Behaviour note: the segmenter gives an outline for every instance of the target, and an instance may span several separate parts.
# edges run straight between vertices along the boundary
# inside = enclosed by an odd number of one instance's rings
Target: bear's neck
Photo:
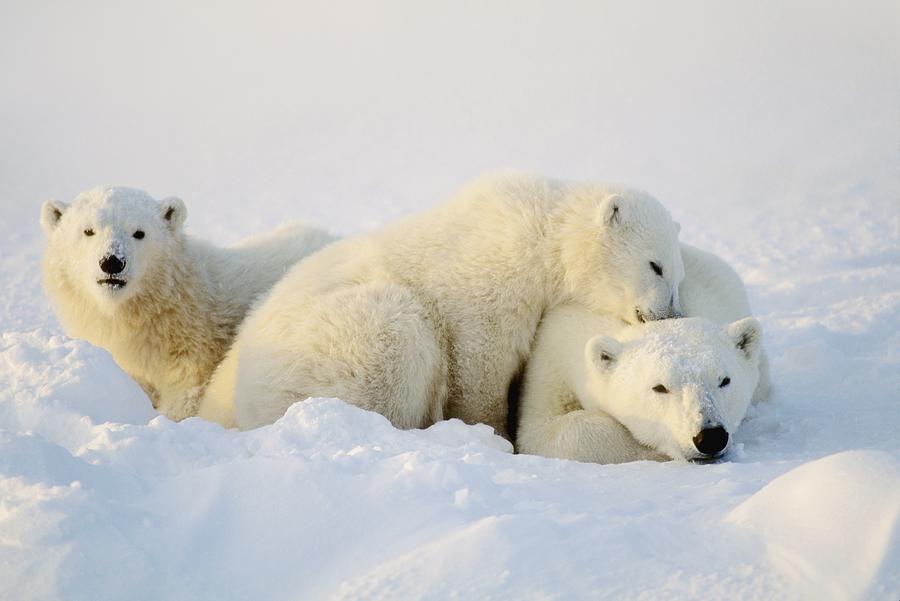
[[[120,331],[112,336],[115,341],[127,340],[129,360],[143,362],[148,372],[157,375],[167,373],[184,374],[187,365],[191,366],[191,371],[208,376],[222,357],[233,334],[233,324],[228,323],[217,302],[215,292],[223,283],[215,281],[204,262],[195,257],[190,243],[185,240],[177,251],[178,261],[161,261],[158,269],[148,274],[141,283],[142,289],[139,294],[123,303],[111,320]],[[192,386],[201,386],[206,381],[195,381]],[[133,364],[129,368],[136,370],[141,369]],[[192,379],[203,379],[198,375]]]
[[[210,285],[208,274],[197,264],[187,243],[182,243],[176,252],[181,258],[176,261],[162,261],[159,266],[145,276],[141,284],[141,292],[129,299],[117,310],[116,320],[127,325],[131,328],[148,327],[154,328],[153,324],[158,323],[169,329],[178,321],[183,331],[202,329],[198,322],[202,322],[215,306],[208,292]]]
[[[577,222],[582,217],[564,202],[558,202],[548,210],[543,226],[544,232],[544,268],[548,281],[548,289],[551,295],[547,310],[555,306],[572,300],[569,288],[566,283],[567,278],[566,267],[572,244],[570,239],[573,233],[573,222]]]
[[[152,319],[165,321],[167,329],[177,326],[180,331],[191,332],[193,336],[201,338],[208,334],[210,344],[217,328],[213,324],[219,320],[223,304],[218,297],[230,283],[218,281],[212,272],[206,258],[195,256],[189,243],[185,243],[184,248],[185,261],[172,262],[160,276],[156,290],[149,288],[141,294],[144,298],[134,298],[134,303],[153,308]],[[151,299],[162,297],[154,303]]]

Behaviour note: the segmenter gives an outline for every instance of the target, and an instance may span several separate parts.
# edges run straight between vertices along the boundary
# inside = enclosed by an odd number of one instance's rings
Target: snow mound
[[[145,423],[156,415],[149,400],[137,384],[117,366],[108,352],[83,341],[76,341],[40,329],[27,332],[5,332],[0,335],[0,413],[0,430],[37,432],[73,450],[89,438],[92,425],[105,422],[132,423]]]
[[[203,599],[213,592],[218,599],[258,598],[266,589],[268,598],[292,598],[297,592],[310,591],[314,596],[337,585],[356,569],[426,544],[437,531],[452,531],[453,515],[481,503],[467,486],[489,480],[486,456],[510,457],[510,445],[487,428],[450,420],[423,431],[398,431],[383,417],[332,399],[312,399],[295,405],[277,424],[248,433],[233,432],[195,418],[178,424],[159,416],[144,424],[96,423],[84,415],[77,435],[65,435],[65,441],[82,440],[71,449],[47,439],[61,436],[59,428],[46,428],[44,434],[0,432],[0,538],[4,543],[0,573],[0,597],[23,599]],[[449,520],[437,518],[437,510],[449,511]],[[294,561],[298,554],[305,559],[299,568]],[[219,576],[221,565],[233,566]]]
[[[777,478],[732,511],[726,520],[759,538],[773,567],[782,573],[794,592],[801,598],[844,599],[881,597],[900,590],[900,574],[896,570],[900,556],[900,459],[886,452],[857,450],[839,453],[804,464]],[[874,580],[881,583],[876,590],[866,591]],[[880,570],[885,578],[876,578]]]
[[[845,453],[807,463],[725,463],[703,466],[672,462],[603,466],[510,454],[508,444],[485,428],[450,420],[425,430],[397,431],[381,416],[333,399],[312,399],[296,404],[276,424],[248,432],[231,431],[195,418],[178,424],[159,416],[144,424],[104,423],[83,427],[84,444],[72,450],[34,432],[0,434],[0,554],[0,598],[90,600],[299,598],[376,599],[401,598],[648,598],[737,597],[779,599],[827,589],[838,598],[890,590],[897,558],[898,462],[888,453],[865,451]],[[856,498],[859,490],[879,492],[863,502]]]

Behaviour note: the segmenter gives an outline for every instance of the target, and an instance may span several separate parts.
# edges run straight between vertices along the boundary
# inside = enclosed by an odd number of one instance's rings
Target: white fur
[[[752,315],[745,287],[740,277],[726,261],[713,254],[682,243],[681,250],[685,272],[685,276],[679,287],[679,294],[684,315],[690,317],[702,317],[719,324],[725,324]],[[770,381],[768,359],[765,350],[761,348],[759,362],[759,381],[753,396],[753,403],[768,400],[770,392]]]
[[[692,441],[704,428],[723,427],[731,438],[746,413],[759,377],[758,364],[762,332],[757,321],[749,317],[724,326],[699,318],[672,319],[630,326],[613,317],[597,315],[580,306],[568,305],[552,310],[541,324],[532,356],[523,379],[517,447],[520,452],[600,463],[616,463],[637,460],[693,459],[703,457]],[[669,392],[665,393],[652,390],[662,384]],[[721,387],[726,376],[731,382]]]
[[[291,225],[228,250],[186,237],[181,227],[187,215],[184,203],[175,197],[158,202],[143,191],[118,187],[99,187],[80,194],[71,205],[53,200],[43,205],[40,220],[49,240],[42,266],[45,288],[67,333],[109,350],[118,364],[143,387],[157,408],[173,420],[195,415],[201,391],[233,339],[236,329],[254,300],[280,279],[292,264],[333,240],[327,233],[301,225]],[[125,261],[125,269],[115,276],[126,282],[122,288],[97,283],[110,276],[101,271],[100,261],[111,254]],[[138,230],[145,232],[142,240],[134,237]]]
[[[674,221],[658,201],[643,193],[610,186],[567,184],[514,173],[480,179],[445,204],[368,235],[344,240],[299,263],[248,316],[234,344],[207,389],[201,414],[225,415],[233,406],[238,427],[246,429],[273,422],[294,402],[312,396],[334,396],[384,414],[398,427],[422,427],[444,417],[458,417],[469,423],[483,422],[505,435],[508,384],[526,360],[540,316],[559,302],[573,300],[628,320],[662,318],[679,311],[676,289],[684,274]],[[665,277],[656,276],[648,262],[657,261],[665,270]]]

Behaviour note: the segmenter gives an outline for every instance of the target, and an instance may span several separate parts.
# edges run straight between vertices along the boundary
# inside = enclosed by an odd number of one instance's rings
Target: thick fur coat
[[[182,231],[187,209],[182,201],[174,197],[159,202],[140,190],[105,186],[82,193],[70,204],[50,200],[42,207],[41,222],[48,240],[42,267],[45,288],[67,333],[109,350],[116,362],[142,386],[158,410],[176,421],[195,414],[203,388],[230,345],[238,327],[254,300],[273,286],[295,262],[334,240],[325,232],[300,225],[287,226],[233,248],[221,248],[189,237]]]
[[[681,243],[685,277],[679,287],[681,305],[685,316],[705,318],[632,326],[577,306],[564,306],[548,313],[539,327],[534,351],[524,375],[520,399],[517,449],[521,452],[604,463],[615,463],[643,459],[694,458],[700,453],[690,439],[699,433],[707,418],[720,423],[731,437],[751,401],[765,400],[769,392],[768,362],[761,344],[761,331],[755,320],[739,321],[751,315],[744,285],[737,273],[718,256]],[[646,378],[685,382],[705,370],[728,371],[717,366],[731,359],[733,364],[726,392],[700,382],[693,385],[706,387],[703,394],[684,394],[667,386],[666,396],[654,393]],[[626,347],[609,341],[608,362],[595,361],[588,341],[596,336],[628,341]],[[732,329],[743,323],[745,349],[738,353],[728,337],[711,325],[724,326],[733,321]],[[609,407],[617,407],[633,430],[659,430],[670,434],[645,434],[642,440],[654,445],[640,444],[628,427],[610,414]],[[657,410],[663,406],[679,408],[671,414]],[[622,357],[615,357],[624,348],[629,351]],[[644,379],[636,378],[638,372],[648,373]],[[671,399],[680,394],[677,404]],[[666,369],[680,373],[662,373]]]
[[[524,376],[520,404],[520,420],[516,443],[518,452],[601,463],[618,463],[637,460],[706,460],[723,455],[746,412],[759,379],[758,363],[762,332],[756,319],[745,318],[723,326],[702,318],[686,318],[631,325],[610,317],[597,315],[580,306],[570,305],[557,308],[546,317],[539,331],[532,359]]]
[[[208,386],[200,415],[245,429],[276,421],[291,404],[311,396],[333,396],[386,415],[398,428],[423,427],[445,417],[457,417],[469,423],[485,422],[505,435],[508,384],[526,362],[540,317],[559,302],[574,301],[632,322],[670,317],[680,310],[677,287],[684,274],[675,225],[666,209],[648,194],[612,186],[568,184],[514,173],[480,179],[444,204],[376,232],[341,241],[297,264],[243,323],[234,344]]]

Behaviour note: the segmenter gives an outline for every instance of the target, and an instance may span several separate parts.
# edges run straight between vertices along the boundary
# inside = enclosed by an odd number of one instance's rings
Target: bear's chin
[[[92,287],[90,295],[93,299],[94,306],[103,313],[110,314],[114,312],[128,299],[135,295],[136,290],[133,283],[121,278],[104,278],[96,280],[96,283]]]
[[[663,448],[655,447],[652,445],[645,445],[666,456],[675,461],[685,462],[693,464],[711,464],[726,460],[727,449],[717,455],[711,456],[704,455],[696,452],[685,451],[680,448],[676,450],[670,447]]]

